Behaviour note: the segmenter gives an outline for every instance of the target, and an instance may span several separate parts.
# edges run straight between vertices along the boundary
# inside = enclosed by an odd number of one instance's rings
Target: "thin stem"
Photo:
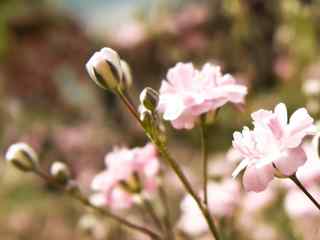
[[[202,158],[203,170],[202,168],[203,174],[203,195],[204,203],[207,207],[208,205],[208,193],[207,189],[208,177],[208,158],[207,139],[207,135],[206,130],[207,132],[206,126],[205,117],[206,116],[202,115],[200,121],[201,139]]]
[[[130,112],[134,117],[140,124],[143,127],[142,123],[138,114],[135,108],[124,94],[120,91],[119,90],[119,94],[118,94],[123,103],[124,103]]]
[[[295,173],[294,175],[290,176],[290,178],[300,189],[313,203],[320,211],[320,205],[315,199],[308,191],[303,185],[297,177]]]
[[[174,234],[172,228],[172,226],[170,218],[170,212],[168,200],[166,192],[162,185],[160,185],[158,189],[159,196],[161,200],[164,210],[164,221],[166,229],[166,233],[169,240],[174,240]]]
[[[150,134],[146,134],[149,138],[155,145],[162,156],[175,173],[179,179],[186,190],[196,202],[206,220],[210,230],[216,240],[220,240],[219,234],[217,229],[214,223],[211,218],[210,214],[207,207],[203,205],[201,200],[193,189],[191,185],[181,169],[174,159],[171,156],[167,150],[166,147],[163,142],[159,139],[154,139],[150,137]],[[145,131],[146,131],[135,109],[132,109],[132,106],[128,101],[124,95],[120,92],[119,95],[129,110],[138,121]]]
[[[186,190],[191,196],[193,198],[200,209],[208,224],[209,228],[216,240],[220,240],[218,231],[211,217],[207,207],[203,205],[201,200],[192,187],[182,170],[176,162],[171,156],[168,152],[165,146],[160,142],[155,142],[155,144],[158,148],[159,152],[176,174]]]
[[[161,221],[157,215],[157,214],[154,208],[149,200],[145,198],[142,199],[142,200],[145,208],[150,217],[154,223],[154,225],[162,231],[164,231]]]
[[[144,227],[131,222],[117,215],[112,213],[105,209],[92,205],[88,199],[80,193],[79,194],[75,194],[69,193],[69,195],[73,198],[78,200],[79,201],[84,205],[94,210],[98,213],[106,217],[108,217],[127,227],[140,232],[141,233],[147,235],[152,239],[157,240],[161,240],[162,238],[156,233]],[[39,169],[35,169],[34,172],[35,173],[47,182],[65,191],[65,186],[62,185],[58,183],[49,175]]]

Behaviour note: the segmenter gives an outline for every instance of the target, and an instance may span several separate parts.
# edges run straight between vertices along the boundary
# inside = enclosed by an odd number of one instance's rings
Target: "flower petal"
[[[274,161],[274,163],[278,170],[283,174],[287,176],[289,176],[295,173],[299,167],[303,165],[306,161],[307,159],[306,154],[302,147],[298,147],[293,149],[289,149],[283,156]]]
[[[274,172],[272,168],[272,165],[268,165],[262,168],[257,168],[253,165],[246,168],[243,178],[243,184],[246,191],[249,191],[260,192],[266,189],[267,186],[274,176],[273,174]]]

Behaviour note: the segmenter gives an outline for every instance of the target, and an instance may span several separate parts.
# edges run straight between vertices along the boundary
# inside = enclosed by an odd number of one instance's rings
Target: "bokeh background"
[[[320,41],[320,1],[312,0],[156,0],[0,0],[0,144],[2,157],[9,144],[18,141],[27,141],[40,153],[42,166],[47,169],[50,163],[56,160],[64,161],[71,167],[73,175],[87,193],[91,178],[103,167],[103,156],[115,145],[137,146],[145,143],[146,139],[141,130],[113,95],[98,88],[88,78],[84,65],[94,51],[106,46],[116,49],[132,68],[135,85],[129,90],[136,104],[139,92],[147,85],[158,89],[168,69],[180,61],[186,62],[191,61],[199,67],[206,62],[221,64],[224,72],[230,72],[241,82],[247,85],[250,91],[245,108],[240,112],[229,106],[222,110],[216,123],[210,129],[209,138],[211,161],[222,158],[231,145],[232,132],[249,122],[250,112],[262,107],[271,108],[278,102],[285,101],[290,111],[305,104],[316,119],[320,116],[319,96],[315,96],[307,85],[311,81],[320,81],[319,45]],[[0,238],[11,240],[92,239],[90,235],[79,230],[79,221],[84,211],[80,205],[64,196],[32,175],[22,174],[0,160]],[[199,131],[176,131],[168,127],[170,138],[170,148],[197,183],[199,144]],[[277,237],[265,239],[299,240],[302,234],[297,234],[285,213],[276,208],[268,212],[267,221],[271,222]],[[100,227],[95,234],[97,239],[130,239],[122,227],[110,221],[103,221],[104,227]],[[181,197],[181,187],[173,185],[169,195],[174,199]],[[178,219],[179,201],[172,201],[173,218]]]

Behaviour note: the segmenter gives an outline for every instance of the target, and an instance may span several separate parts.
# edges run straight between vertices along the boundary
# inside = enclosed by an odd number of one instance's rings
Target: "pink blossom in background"
[[[299,168],[296,174],[298,178],[307,189],[313,195],[317,201],[320,201],[320,160],[317,151],[317,147],[315,141],[311,141],[303,145],[307,156],[307,161],[303,166]],[[295,185],[291,182],[288,182],[286,185],[289,191],[285,199],[285,208],[290,216],[295,218],[306,217],[319,216],[319,211],[310,200],[306,198],[305,194],[298,189],[293,186]]]
[[[241,204],[242,208],[241,209],[246,212],[253,212],[255,213],[259,211],[267,208],[273,204],[277,196],[277,192],[276,192],[275,188],[270,187],[265,190],[266,191],[255,193],[257,192],[246,192],[241,201],[243,203]]]
[[[263,191],[278,172],[286,176],[289,176],[296,172],[298,168],[304,164],[306,160],[306,154],[302,146],[303,141],[306,136],[315,133],[315,127],[312,119],[305,108],[300,108],[293,113],[288,122],[288,116],[285,104],[281,103],[275,107],[274,111],[270,111],[262,109],[251,114],[253,121],[254,129],[252,130],[245,126],[242,132],[235,132],[233,136],[233,147],[241,154],[243,159],[233,173],[233,177],[237,176],[244,169],[243,183],[246,190],[258,192]]]
[[[176,66],[170,69],[167,74],[167,80],[163,80],[161,85],[158,110],[162,113],[165,120],[171,121],[174,128],[180,129],[184,128],[189,129],[193,128],[196,120],[202,114],[215,110],[228,102],[239,104],[244,102],[244,98],[247,93],[247,87],[237,84],[234,78],[228,74],[224,75],[222,74],[219,66],[209,64],[205,64],[200,71],[194,68],[193,64],[189,63],[178,63]]]
[[[159,162],[154,145],[150,144],[145,145],[147,146],[130,149],[124,148],[117,148],[112,152],[106,155],[105,160],[106,170],[94,177],[91,186],[96,193],[92,195],[91,199],[93,204],[103,206],[108,206],[112,208],[128,208],[133,204],[137,195],[143,192],[147,194],[151,194],[156,190],[157,184],[157,177],[159,170]],[[142,190],[130,191],[123,187],[123,183],[134,184],[133,186],[141,185]]]
[[[318,217],[319,215],[319,211],[315,205],[309,200],[303,192],[298,189],[291,189],[287,194],[285,200],[285,208],[288,214],[293,218],[306,218],[315,216]],[[308,191],[314,196],[317,201],[320,201],[320,189],[318,186],[315,186],[308,188]]]
[[[130,21],[114,30],[110,36],[110,37],[116,46],[119,47],[129,49],[135,47],[143,42],[147,39],[147,32],[146,28],[143,24],[143,23],[136,21]]]
[[[208,182],[208,203],[209,209],[213,216],[220,218],[225,217],[232,217],[239,204],[239,199],[241,196],[240,191],[240,187],[237,181],[232,179],[228,179],[221,182]],[[207,224],[198,207],[196,203],[189,194],[181,201],[181,208],[182,214],[178,223],[178,228],[190,235],[198,235],[204,233],[208,230]]]

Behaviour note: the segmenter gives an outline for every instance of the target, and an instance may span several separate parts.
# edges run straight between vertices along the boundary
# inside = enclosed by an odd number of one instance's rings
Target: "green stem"
[[[144,227],[131,222],[117,215],[112,213],[105,209],[92,205],[88,199],[80,193],[76,194],[71,193],[70,196],[75,199],[79,201],[84,205],[94,210],[98,213],[106,217],[108,217],[125,226],[129,228],[137,231],[148,236],[152,239],[157,240],[161,240],[162,238],[156,233]],[[46,181],[47,182],[60,189],[65,190],[65,186],[62,185],[58,183],[49,175],[39,169],[35,169],[34,172],[36,174]]]
[[[200,121],[201,139],[202,158],[203,170],[202,168],[203,174],[203,195],[204,203],[207,207],[208,205],[208,193],[207,189],[208,181],[208,158],[207,139],[205,116],[203,115],[202,114]]]
[[[169,204],[167,199],[167,195],[165,190],[162,185],[160,185],[158,190],[159,194],[159,196],[163,205],[164,209],[164,221],[166,229],[166,233],[169,240],[173,240],[175,239],[170,218],[170,213]]]
[[[195,192],[192,187],[188,180],[179,166],[176,162],[170,155],[167,150],[166,147],[160,139],[154,139],[150,137],[151,135],[146,132],[149,138],[155,145],[160,153],[167,163],[175,173],[179,179],[186,190],[191,196],[193,198],[200,209],[202,213],[206,220],[210,230],[216,240],[220,240],[219,234],[217,229],[211,217],[207,207],[203,205],[201,200]],[[137,120],[143,128],[146,131],[136,111],[126,98],[120,91],[119,95],[121,99],[128,108],[128,109]]]
[[[312,202],[320,211],[320,205],[315,199],[308,191],[303,185],[297,177],[295,173],[294,175],[290,176],[290,178],[299,188]]]
[[[154,142],[163,158],[164,159],[165,159],[167,163],[173,170],[183,185],[186,190],[191,196],[195,201],[202,213],[205,218],[211,232],[215,238],[216,240],[220,240],[218,231],[211,217],[207,207],[203,205],[201,200],[192,187],[182,170],[173,158],[171,157],[166,148],[161,142]]]
[[[143,197],[142,196],[142,201],[144,206],[146,210],[153,222],[155,226],[163,232],[164,231],[161,221],[158,216],[153,206],[152,207],[152,203],[147,199]]]
[[[138,113],[133,105],[128,99],[123,92],[119,90],[118,93],[118,95],[122,101],[126,106],[130,112],[134,117],[140,124],[142,126],[143,126],[139,116]]]

